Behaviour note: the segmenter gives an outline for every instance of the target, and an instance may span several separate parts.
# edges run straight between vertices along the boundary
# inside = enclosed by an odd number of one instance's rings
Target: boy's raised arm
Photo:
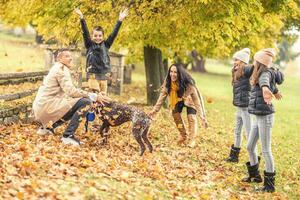
[[[119,15],[119,19],[116,24],[112,32],[108,37],[106,41],[106,45],[109,49],[110,48],[114,41],[118,33],[121,26],[122,22],[128,14],[128,10],[127,8],[122,11],[121,11]]]
[[[80,20],[82,31],[84,42],[85,47],[88,48],[90,47],[88,46],[90,46],[92,42],[91,40],[89,31],[85,20],[84,19],[82,12],[77,8],[73,11],[75,11],[75,13],[79,15],[80,19]]]

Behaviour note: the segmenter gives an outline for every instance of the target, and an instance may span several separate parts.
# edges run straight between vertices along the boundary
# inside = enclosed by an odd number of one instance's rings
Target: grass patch
[[[25,71],[37,71],[44,70],[44,57],[45,57],[43,49],[39,48],[38,46],[34,44],[34,38],[28,36],[24,37],[17,37],[10,34],[6,32],[0,32],[0,73],[18,72]]]

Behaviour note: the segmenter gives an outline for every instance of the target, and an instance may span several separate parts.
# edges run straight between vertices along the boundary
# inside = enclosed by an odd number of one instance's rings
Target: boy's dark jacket
[[[105,40],[99,44],[98,44],[91,40],[90,34],[86,24],[86,21],[82,18],[80,21],[82,29],[83,38],[84,40],[84,44],[87,50],[86,57],[87,55],[86,70],[88,73],[101,74],[105,75],[107,73],[111,72],[109,53],[109,49],[112,45],[117,35],[119,30],[122,23],[122,22],[118,20],[112,32],[108,37],[107,40]]]

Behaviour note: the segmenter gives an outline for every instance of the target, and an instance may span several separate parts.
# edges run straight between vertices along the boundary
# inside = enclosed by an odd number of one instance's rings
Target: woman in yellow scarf
[[[205,113],[204,105],[202,97],[200,93],[196,87],[195,82],[192,77],[188,74],[180,64],[172,64],[169,68],[167,76],[162,86],[161,92],[156,104],[148,115],[153,118],[160,109],[166,98],[169,97],[170,107],[172,110],[172,115],[175,123],[180,133],[181,137],[178,142],[180,144],[185,144],[187,141],[187,132],[189,133],[188,144],[190,147],[194,147],[196,145],[195,141],[195,137],[197,133],[197,119],[196,114],[199,113],[203,127],[207,127],[207,123]],[[186,130],[185,125],[182,119],[181,114],[184,106],[187,108],[188,127],[188,131]]]

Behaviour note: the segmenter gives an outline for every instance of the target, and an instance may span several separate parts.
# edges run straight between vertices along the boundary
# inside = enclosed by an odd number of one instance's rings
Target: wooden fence
[[[54,63],[53,53],[56,49],[47,47],[45,50],[45,71],[33,72],[12,73],[8,73],[0,74],[0,86],[13,84],[13,85],[22,83],[26,82],[30,82],[34,83],[38,81],[43,80],[43,77],[48,74],[48,71]],[[124,78],[126,79],[126,83],[131,83],[131,69],[127,68],[124,75],[124,63],[123,55],[111,52],[110,53],[112,72],[112,80],[108,88],[108,92],[111,93],[120,95],[122,93],[123,83]],[[0,124],[8,124],[17,122],[20,120],[28,122],[33,120],[31,116],[30,117],[32,102],[27,102],[29,103],[25,103],[11,107],[0,106]],[[82,72],[81,62],[82,58],[77,49],[73,49],[72,51],[74,59],[75,69],[73,69],[74,73],[72,75],[78,87],[81,87],[82,83],[85,79]],[[38,89],[29,89],[21,92],[6,94],[0,94],[0,103],[5,105],[6,102],[12,101],[24,98],[35,94]]]

